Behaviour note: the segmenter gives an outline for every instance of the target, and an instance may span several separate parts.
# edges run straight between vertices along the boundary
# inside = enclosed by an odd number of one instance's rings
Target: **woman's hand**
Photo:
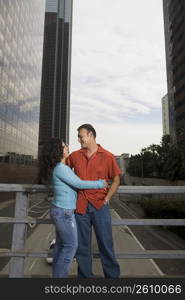
[[[107,189],[108,185],[107,181],[104,179],[103,178],[104,185],[104,189]]]

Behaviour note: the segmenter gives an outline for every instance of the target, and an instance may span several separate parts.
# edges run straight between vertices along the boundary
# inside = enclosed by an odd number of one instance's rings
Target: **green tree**
[[[172,143],[169,135],[164,135],[161,139],[160,145],[156,144],[152,144],[145,148],[141,148],[141,154],[131,155],[129,162],[128,172],[131,176],[146,177],[156,177],[168,179],[168,180],[185,179],[185,143],[175,144]],[[185,135],[185,130],[180,133]]]

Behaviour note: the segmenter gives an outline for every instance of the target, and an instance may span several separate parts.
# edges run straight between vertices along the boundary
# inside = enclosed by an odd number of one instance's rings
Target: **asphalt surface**
[[[185,240],[184,240],[172,232],[166,229],[161,226],[129,226],[129,228],[139,241],[146,250],[185,250]],[[139,205],[132,202],[126,202],[126,200],[130,199],[131,195],[125,195],[119,198],[115,196],[111,201],[111,205],[119,215],[122,218],[141,218],[145,217],[143,210],[139,206]],[[169,276],[185,276],[185,260],[179,259],[154,259],[155,262],[160,269],[163,273]]]
[[[144,249],[149,250],[167,250],[165,249],[174,250],[185,250],[185,241],[172,232],[163,228],[162,226],[129,226],[129,229],[135,236]],[[132,203],[131,205],[125,202],[127,196],[125,194],[123,198],[114,197],[111,201],[110,205],[118,214],[122,218],[141,218],[145,217],[142,210],[139,206]],[[170,276],[185,276],[185,260],[179,259],[154,259],[155,262],[159,268],[165,275]],[[37,196],[34,194],[30,195],[29,216],[34,217],[41,217],[45,216],[48,212],[50,204],[45,198],[45,194],[38,194]],[[14,216],[15,196],[13,193],[9,194],[1,194],[0,209],[0,216],[5,216],[9,217]],[[13,225],[9,224],[0,224],[0,248],[11,249],[11,237],[12,233]],[[0,258],[0,272],[8,262],[8,258]],[[32,227],[28,226],[27,237],[30,237],[36,228],[37,226]]]

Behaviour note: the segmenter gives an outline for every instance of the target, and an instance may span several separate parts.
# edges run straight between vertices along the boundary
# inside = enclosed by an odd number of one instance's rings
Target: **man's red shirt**
[[[117,175],[121,175],[121,171],[119,167],[113,154],[106,150],[98,144],[98,149],[89,159],[87,156],[87,149],[81,149],[77,151],[72,152],[68,158],[67,163],[70,167],[74,169],[75,174],[79,176],[82,180],[93,180],[104,179],[108,181]],[[77,201],[76,212],[82,214],[86,213],[86,209],[89,201],[95,208],[100,209],[104,204],[104,199],[107,194],[108,190],[102,189],[91,189],[87,190],[79,190],[78,195]]]

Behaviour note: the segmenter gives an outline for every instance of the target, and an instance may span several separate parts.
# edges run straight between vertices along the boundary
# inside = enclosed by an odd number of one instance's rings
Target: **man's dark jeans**
[[[93,225],[95,233],[99,249],[100,257],[102,264],[104,275],[107,278],[118,278],[120,275],[120,269],[119,265],[116,260],[114,251],[112,233],[111,217],[108,204],[102,206],[104,207],[98,210],[89,203],[85,214],[75,214],[77,226],[78,236],[78,249],[75,255],[78,263],[78,276],[87,278],[94,277],[92,270],[92,256],[91,247],[92,227]]]

